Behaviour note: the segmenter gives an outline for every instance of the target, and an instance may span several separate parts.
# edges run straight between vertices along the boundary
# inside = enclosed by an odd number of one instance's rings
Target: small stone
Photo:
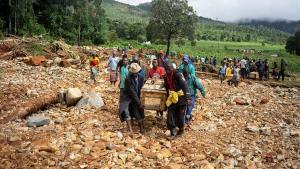
[[[285,159],[284,155],[280,154],[277,155],[277,160],[279,161],[283,161]]]
[[[106,145],[106,149],[111,150],[115,147],[115,145],[111,143],[110,143]]]
[[[260,104],[265,104],[269,102],[269,99],[265,97],[263,97],[260,102]]]
[[[79,165],[81,169],[89,168],[88,167],[88,165],[86,164],[81,164],[83,165]]]
[[[90,154],[91,150],[89,149],[91,148],[85,147],[81,150],[82,153],[86,155]]]
[[[240,157],[242,153],[240,149],[236,148],[236,146],[232,144],[230,144],[226,151],[226,154],[231,156],[234,157]]]
[[[202,169],[213,169],[215,168],[211,165],[213,164],[211,164],[206,160],[204,160],[200,162],[201,168]]]
[[[293,137],[299,137],[300,135],[300,130],[291,130],[290,135]]]
[[[82,149],[82,145],[78,144],[74,144],[72,147],[73,150],[80,151]]]
[[[246,130],[252,132],[256,133],[259,132],[260,128],[259,127],[254,125],[248,124],[246,128]]]
[[[235,98],[234,101],[237,105],[249,105],[249,104],[246,99],[240,98]]]
[[[173,163],[172,163],[168,165],[168,168],[171,169],[182,169],[183,168],[181,164]]]
[[[260,130],[261,134],[269,136],[270,134],[271,136],[271,128],[269,127],[264,127],[260,128]]]
[[[50,122],[49,118],[42,116],[31,116],[28,118],[27,125],[29,127],[34,127],[34,126],[38,127],[49,124]]]
[[[127,154],[119,154],[118,157],[122,160],[123,164],[125,164],[128,156]]]
[[[117,137],[121,140],[123,139],[123,135],[119,130],[117,133]]]
[[[13,136],[8,138],[10,139],[7,141],[12,142],[21,141],[21,138],[17,136]]]
[[[165,145],[167,148],[171,148],[172,146],[172,145],[170,141],[167,141],[166,140]]]

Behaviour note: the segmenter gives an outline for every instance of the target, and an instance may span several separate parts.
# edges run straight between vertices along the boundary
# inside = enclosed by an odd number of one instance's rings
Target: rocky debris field
[[[220,85],[219,81],[212,79],[205,79],[205,86],[208,92],[206,99],[197,99],[196,107],[194,111],[195,119],[186,129],[186,133],[184,137],[173,140],[168,140],[168,132],[165,123],[166,117],[160,121],[155,118],[155,112],[146,111],[146,132],[143,136],[137,132],[129,136],[125,123],[120,123],[118,116],[118,88],[110,86],[108,79],[109,74],[105,71],[101,72],[97,84],[90,83],[88,67],[79,69],[54,66],[49,67],[31,66],[17,60],[1,61],[0,60],[0,120],[13,115],[14,109],[23,103],[32,100],[31,105],[40,100],[34,98],[73,87],[79,88],[84,94],[92,91],[100,93],[105,105],[100,108],[75,106],[68,107],[60,103],[52,104],[27,117],[0,124],[0,168],[154,168],[168,168],[172,169],[191,168],[211,169],[216,168],[246,168],[250,169],[261,168],[300,168],[300,93],[298,88],[273,88],[254,83],[250,84],[242,82],[238,88],[230,87],[225,84]],[[133,131],[138,131],[137,125]]]

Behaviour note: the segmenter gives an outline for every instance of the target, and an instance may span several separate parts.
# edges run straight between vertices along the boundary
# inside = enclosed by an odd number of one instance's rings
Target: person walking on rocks
[[[169,62],[166,66],[166,75],[164,79],[164,85],[166,89],[168,97],[166,104],[168,108],[167,121],[167,128],[171,131],[171,135],[170,139],[173,139],[176,135],[180,136],[184,134],[185,120],[185,112],[187,107],[191,102],[190,94],[187,83],[184,78],[182,74],[176,70],[173,63]],[[177,133],[176,127],[178,126],[179,130]]]
[[[126,121],[129,131],[130,132],[132,132],[132,118],[136,119],[139,125],[141,134],[142,133],[144,133],[144,109],[140,99],[141,90],[144,84],[144,79],[145,78],[138,74],[141,69],[141,67],[136,63],[132,63],[130,66],[129,70],[129,74],[127,78],[125,80],[125,85],[120,96],[119,110],[119,114],[122,122]]]
[[[117,80],[117,70],[118,58],[116,56],[115,52],[113,52],[112,56],[109,58],[108,65],[110,69],[110,79],[111,85],[115,85],[115,84]]]
[[[184,77],[185,78],[188,85],[189,90],[190,94],[191,102],[187,107],[185,115],[185,123],[188,124],[192,120],[193,116],[192,112],[195,105],[195,100],[197,92],[197,89],[200,90],[201,93],[204,98],[206,93],[205,90],[205,89],[202,84],[197,77],[189,72],[189,69],[184,69],[183,73]]]
[[[178,69],[180,73],[183,73],[184,71],[189,73],[190,75],[195,76],[195,68],[191,61],[192,60],[190,60],[188,55],[184,55],[183,59],[182,61],[184,62],[180,65],[179,65]]]
[[[94,82],[95,84],[96,82],[96,78],[98,74],[99,68],[99,60],[96,56],[96,53],[92,53],[93,56],[90,62],[91,78]]]

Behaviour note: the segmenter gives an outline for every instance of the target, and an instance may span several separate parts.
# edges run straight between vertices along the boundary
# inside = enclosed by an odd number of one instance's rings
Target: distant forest
[[[55,39],[64,38],[68,43],[81,45],[90,44],[102,44],[118,40],[134,40],[139,42],[148,41],[146,29],[151,13],[151,4],[142,4],[139,6],[132,6],[111,0],[1,0],[0,7],[0,38],[7,34],[12,34],[20,36],[42,36],[46,38]],[[260,26],[246,26],[242,25],[225,23],[212,20],[200,17],[198,22],[194,39],[199,40],[228,41],[233,41],[237,42],[246,41],[256,41],[269,43],[284,44],[286,40],[291,34],[271,28]],[[158,43],[165,43],[160,41],[151,40]]]

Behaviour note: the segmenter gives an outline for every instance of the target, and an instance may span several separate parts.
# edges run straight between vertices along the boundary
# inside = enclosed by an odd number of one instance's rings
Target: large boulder
[[[67,106],[72,106],[76,105],[76,104],[82,97],[82,93],[80,89],[76,88],[69,88],[68,90],[67,88],[66,95],[66,102]]]
[[[32,57],[31,57],[28,63],[30,65],[35,66],[39,66],[43,64],[47,59],[43,56],[34,56]]]
[[[83,96],[83,98],[77,103],[76,107],[83,108],[81,107],[86,107],[88,106],[96,108],[100,108],[105,105],[102,98],[100,94],[95,92],[96,91],[91,91],[91,92]]]
[[[61,61],[59,65],[61,67],[70,67],[71,65],[71,63],[67,60],[65,59]]]

